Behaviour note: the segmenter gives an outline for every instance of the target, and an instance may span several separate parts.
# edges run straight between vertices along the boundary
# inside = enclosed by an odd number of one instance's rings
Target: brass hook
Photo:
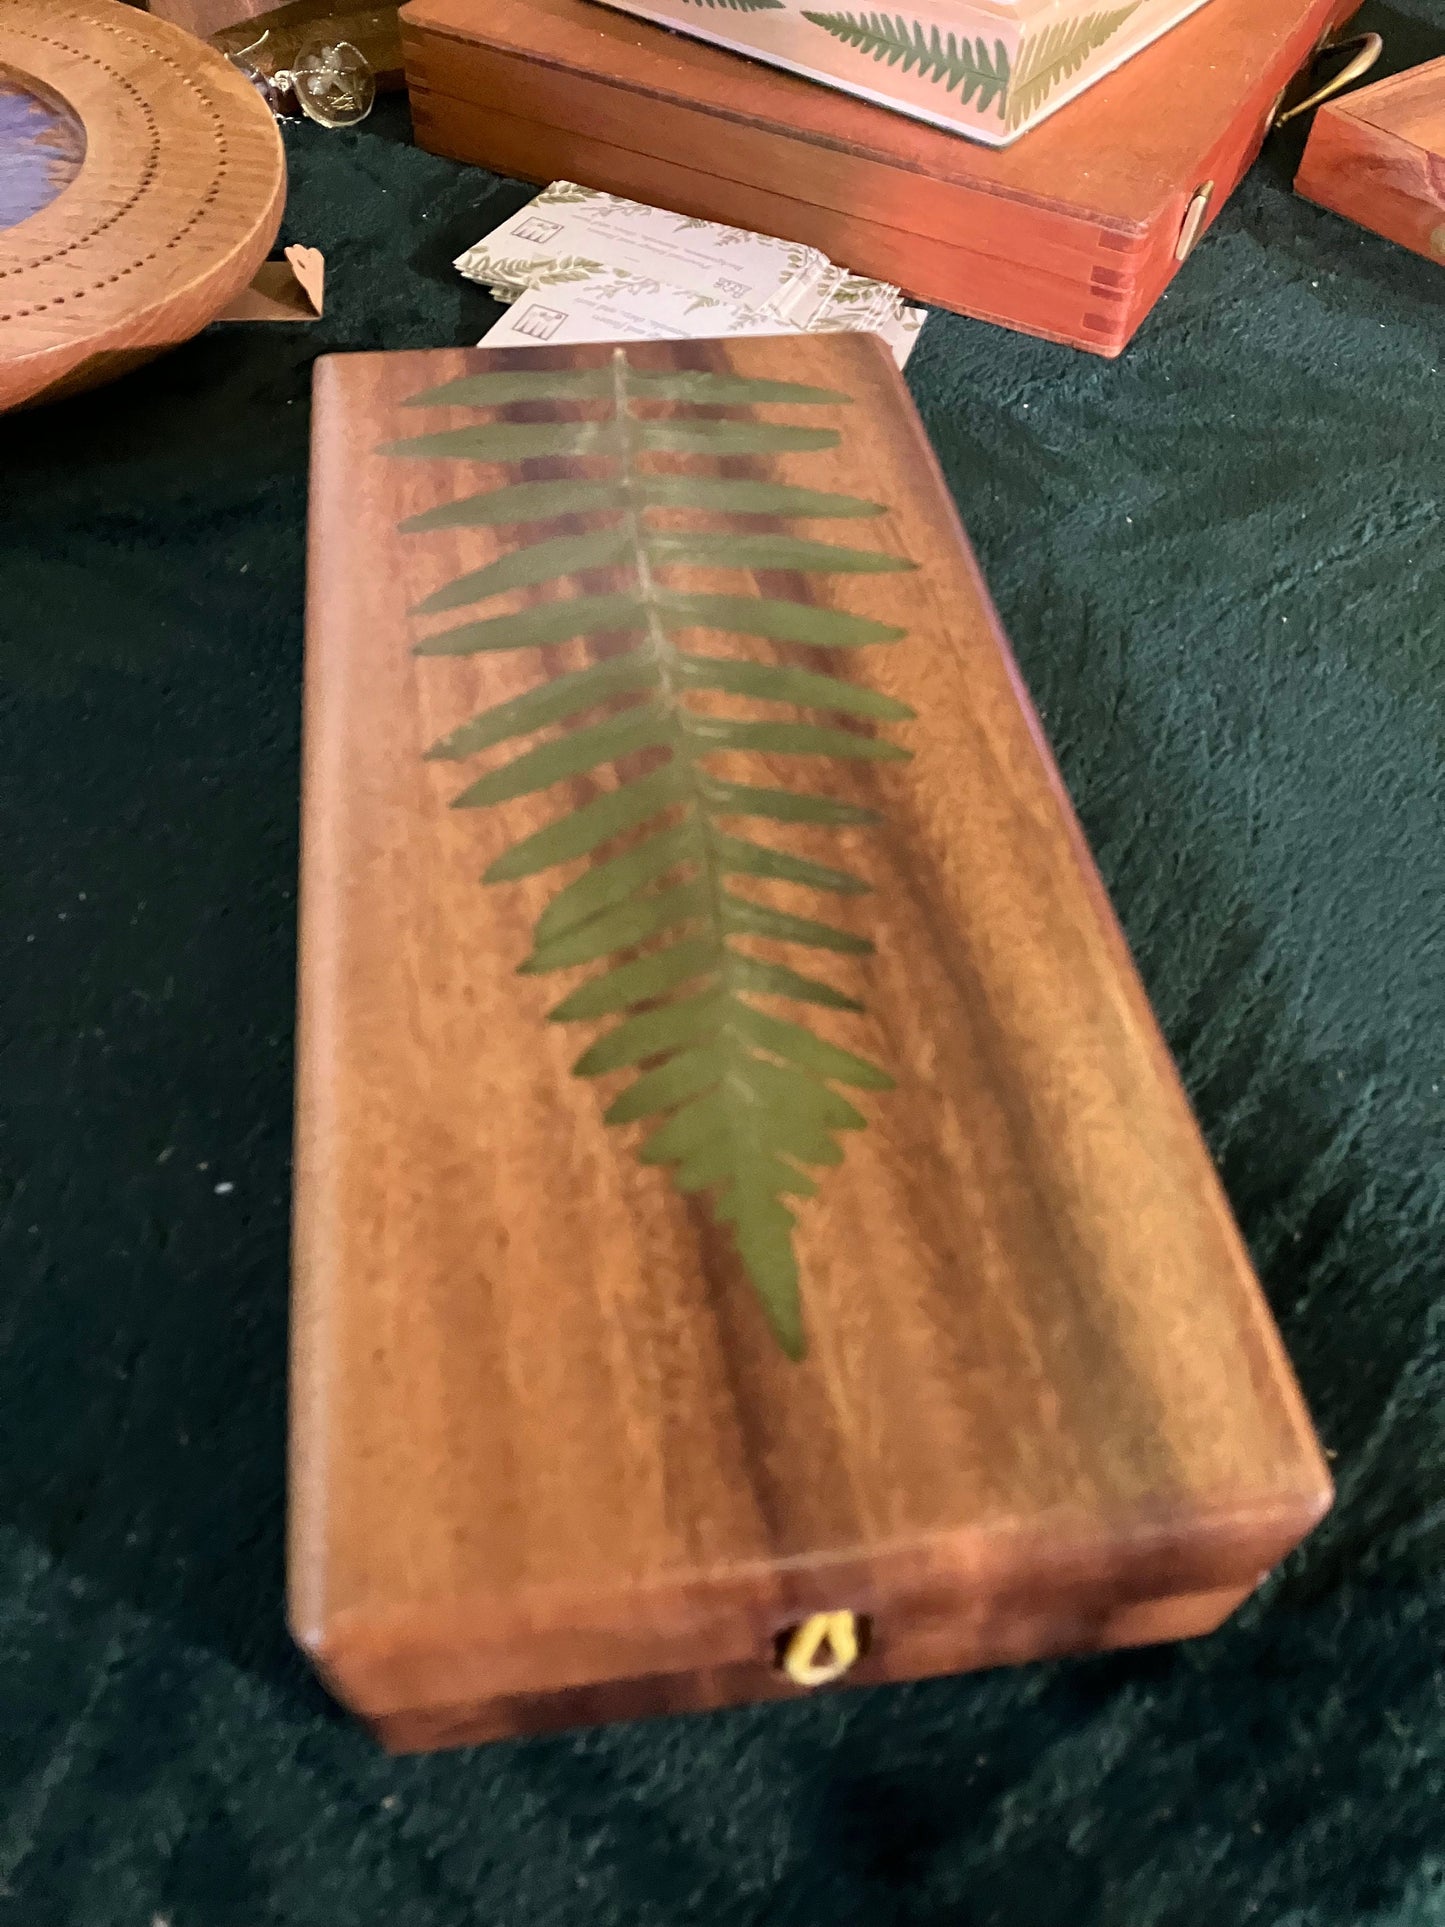
[[[1339,73],[1303,100],[1275,116],[1273,127],[1280,127],[1336,96],[1353,82],[1362,78],[1372,70],[1382,55],[1384,44],[1382,36],[1373,31],[1322,47],[1316,59],[1354,47],[1359,50]]]

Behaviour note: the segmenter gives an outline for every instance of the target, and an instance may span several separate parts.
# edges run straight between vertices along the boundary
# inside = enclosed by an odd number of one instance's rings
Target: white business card
[[[859,305],[845,304],[821,314],[810,328],[784,325],[777,316],[653,280],[630,279],[592,281],[530,289],[521,294],[483,339],[487,347],[695,339],[848,331],[875,332],[885,339],[900,367],[905,364],[925,317],[924,311],[897,306],[897,311],[865,310]]]
[[[498,292],[536,288],[558,289],[600,275],[624,276],[695,289],[723,301],[768,312],[781,321],[805,320],[820,305],[831,276],[831,263],[818,251],[772,237],[685,216],[559,181],[459,257],[455,265],[463,275]]]
[[[487,347],[707,338],[800,332],[781,323],[778,316],[653,280],[630,277],[622,280],[535,288],[524,291],[483,339]]]

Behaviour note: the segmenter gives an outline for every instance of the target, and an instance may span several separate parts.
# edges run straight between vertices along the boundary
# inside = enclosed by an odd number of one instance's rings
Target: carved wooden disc
[[[6,0],[0,11],[0,84],[7,94],[66,109],[84,132],[84,159],[68,183],[29,213],[22,199],[0,231],[0,409],[88,386],[197,334],[249,281],[275,241],[285,197],[285,156],[275,123],[258,94],[217,52],[176,28],[113,0]],[[0,131],[0,173],[19,177],[25,140],[56,143],[56,115],[10,115]]]

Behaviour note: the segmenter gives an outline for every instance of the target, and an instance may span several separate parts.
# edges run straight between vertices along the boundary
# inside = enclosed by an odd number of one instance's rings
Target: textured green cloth
[[[412,150],[394,102],[353,135],[293,129],[289,235],[326,251],[329,314],[318,328],[223,328],[103,394],[0,424],[0,671],[4,680],[0,1154],[0,1922],[5,1927],[562,1927],[763,1927],[1341,1927],[1445,1923],[1445,1291],[1445,785],[1442,271],[1291,198],[1289,143],[1261,162],[1124,361],[1113,365],[944,315],[931,319],[909,375],[1258,1263],[1341,1482],[1335,1515],[1226,1631],[1193,1645],[397,1762],[386,1759],[314,1687],[282,1629],[283,1442],[296,816],[309,364],[318,351],[470,342],[497,312],[448,262],[527,193]],[[1445,51],[1445,0],[1416,0],[1397,37],[1405,58]]]

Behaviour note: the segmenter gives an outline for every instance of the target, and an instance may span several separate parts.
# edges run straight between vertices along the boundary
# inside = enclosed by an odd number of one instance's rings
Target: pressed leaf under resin
[[[857,725],[906,721],[907,705],[821,668],[685,648],[677,638],[697,630],[832,650],[896,643],[904,630],[813,602],[745,593],[694,593],[672,585],[675,567],[845,575],[912,569],[891,552],[798,536],[756,521],[869,519],[885,512],[876,502],[718,472],[722,458],[835,448],[838,431],[718,411],[845,404],[848,396],[806,386],[699,372],[646,373],[620,349],[598,369],[500,371],[459,379],[411,398],[410,406],[494,410],[522,402],[555,406],[546,420],[488,420],[387,444],[387,454],[496,464],[559,456],[589,463],[596,473],[514,483],[448,502],[401,525],[406,532],[533,524],[534,537],[435,591],[415,613],[441,615],[517,589],[566,584],[563,595],[442,630],[416,645],[418,655],[460,655],[625,637],[625,642],[459,724],[427,753],[457,762],[536,732],[554,732],[474,780],[453,799],[459,809],[501,804],[651,751],[641,766],[625,761],[612,787],[514,844],[488,868],[484,881],[503,884],[587,857],[589,866],[558,890],[537,922],[527,974],[606,964],[550,1011],[554,1021],[617,1019],[575,1064],[579,1076],[638,1072],[606,1112],[609,1123],[649,1122],[640,1158],[669,1166],[680,1189],[700,1195],[730,1234],[779,1342],[795,1358],[805,1350],[791,1200],[814,1194],[813,1169],[842,1161],[838,1135],[867,1121],[843,1092],[889,1089],[888,1072],[759,1002],[774,999],[856,1012],[863,1007],[843,989],[738,940],[858,956],[872,949],[868,939],[821,918],[781,910],[737,891],[735,879],[767,879],[838,897],[867,891],[857,875],[742,833],[747,823],[861,825],[872,812],[813,790],[753,785],[722,777],[709,763],[717,753],[897,761],[909,751]],[[705,693],[782,706],[782,717],[731,716],[689,700]],[[696,512],[697,525],[660,527],[648,516],[655,509]],[[648,467],[651,454],[696,458],[686,469]],[[596,519],[584,531],[544,532],[580,515]],[[579,591],[571,579],[601,573],[608,586]]]

